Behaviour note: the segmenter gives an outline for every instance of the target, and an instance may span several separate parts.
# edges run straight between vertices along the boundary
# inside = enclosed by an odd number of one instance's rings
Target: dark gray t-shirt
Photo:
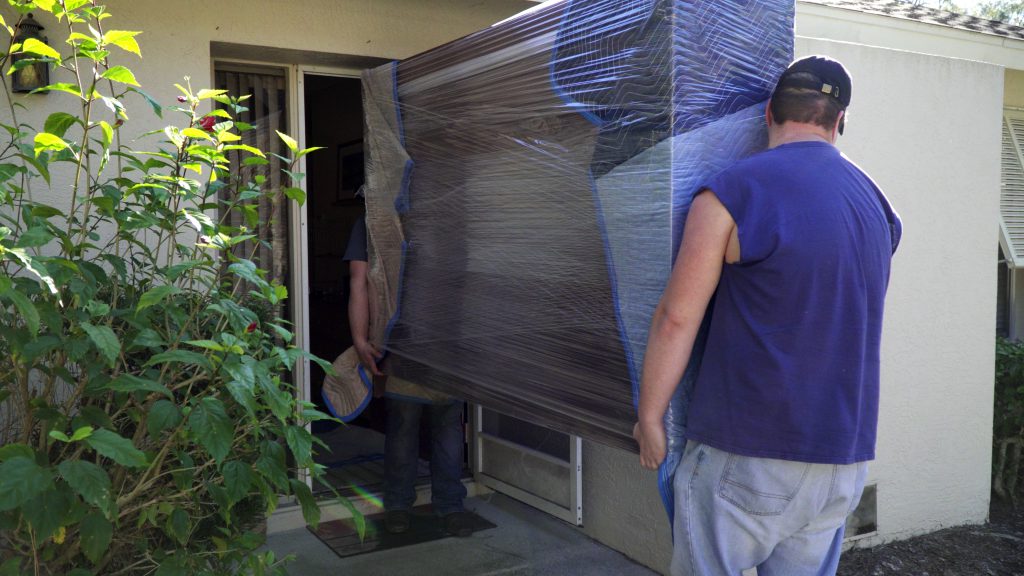
[[[353,227],[343,259],[345,261],[359,261],[368,262],[367,236],[367,231],[365,222],[365,218],[360,218]]]

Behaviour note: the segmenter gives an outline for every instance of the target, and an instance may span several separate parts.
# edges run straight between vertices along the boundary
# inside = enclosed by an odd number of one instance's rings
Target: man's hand
[[[375,376],[383,375],[377,364],[382,355],[373,344],[367,341],[362,341],[354,344],[361,363],[368,370]]]
[[[667,437],[662,419],[657,419],[653,422],[647,423],[637,422],[634,427],[633,435],[640,448],[640,463],[644,468],[656,470],[665,458],[667,449]]]

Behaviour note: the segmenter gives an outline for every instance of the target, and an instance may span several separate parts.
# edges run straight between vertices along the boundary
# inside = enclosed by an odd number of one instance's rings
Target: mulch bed
[[[965,526],[946,529],[929,534],[872,548],[851,550],[842,555],[837,576],[1024,576],[1024,502],[1014,510],[1008,503],[993,498],[989,523],[985,525]]]

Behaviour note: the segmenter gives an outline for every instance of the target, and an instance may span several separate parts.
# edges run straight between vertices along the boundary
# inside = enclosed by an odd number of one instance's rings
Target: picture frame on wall
[[[365,181],[365,161],[363,140],[356,140],[337,145],[337,171],[336,203],[346,203],[355,201],[355,194]]]

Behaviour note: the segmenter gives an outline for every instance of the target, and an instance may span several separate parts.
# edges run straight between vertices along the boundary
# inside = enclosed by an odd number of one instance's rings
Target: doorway
[[[349,270],[344,258],[352,230],[365,213],[363,199],[354,195],[364,182],[363,115],[361,81],[358,77],[301,72],[302,82],[301,96],[304,109],[304,147],[324,147],[306,157],[305,180],[307,190],[306,235],[308,262],[309,350],[317,356],[330,362],[352,345],[348,316]],[[377,497],[383,490],[386,410],[384,398],[374,398],[357,418],[343,425],[326,422],[315,422],[311,432],[330,449],[322,450],[317,462],[326,468],[325,484],[312,486],[315,493],[324,494],[332,488],[347,496],[378,502]],[[421,429],[417,487],[429,487],[429,429]],[[321,394],[325,372],[313,362],[310,366],[309,399],[323,411],[328,411]],[[424,418],[421,424],[426,428],[429,419]],[[464,465],[464,476],[469,476],[468,467]]]
[[[304,73],[302,94],[305,113],[305,147],[323,147],[306,157],[308,286],[309,322],[309,349],[316,356],[331,361],[351,345],[347,308],[349,289],[348,265],[343,259],[353,227],[364,215],[363,200],[354,194],[364,182],[363,115],[360,78]],[[327,467],[327,480],[338,490],[354,487],[373,490],[381,477],[384,446],[384,414],[379,402],[370,402],[365,412],[357,419],[345,426],[324,422],[315,422],[312,432],[331,449],[323,451],[317,462]],[[328,411],[321,394],[325,373],[316,363],[310,365],[310,399],[323,411]],[[313,489],[322,492],[328,488],[322,485]]]

